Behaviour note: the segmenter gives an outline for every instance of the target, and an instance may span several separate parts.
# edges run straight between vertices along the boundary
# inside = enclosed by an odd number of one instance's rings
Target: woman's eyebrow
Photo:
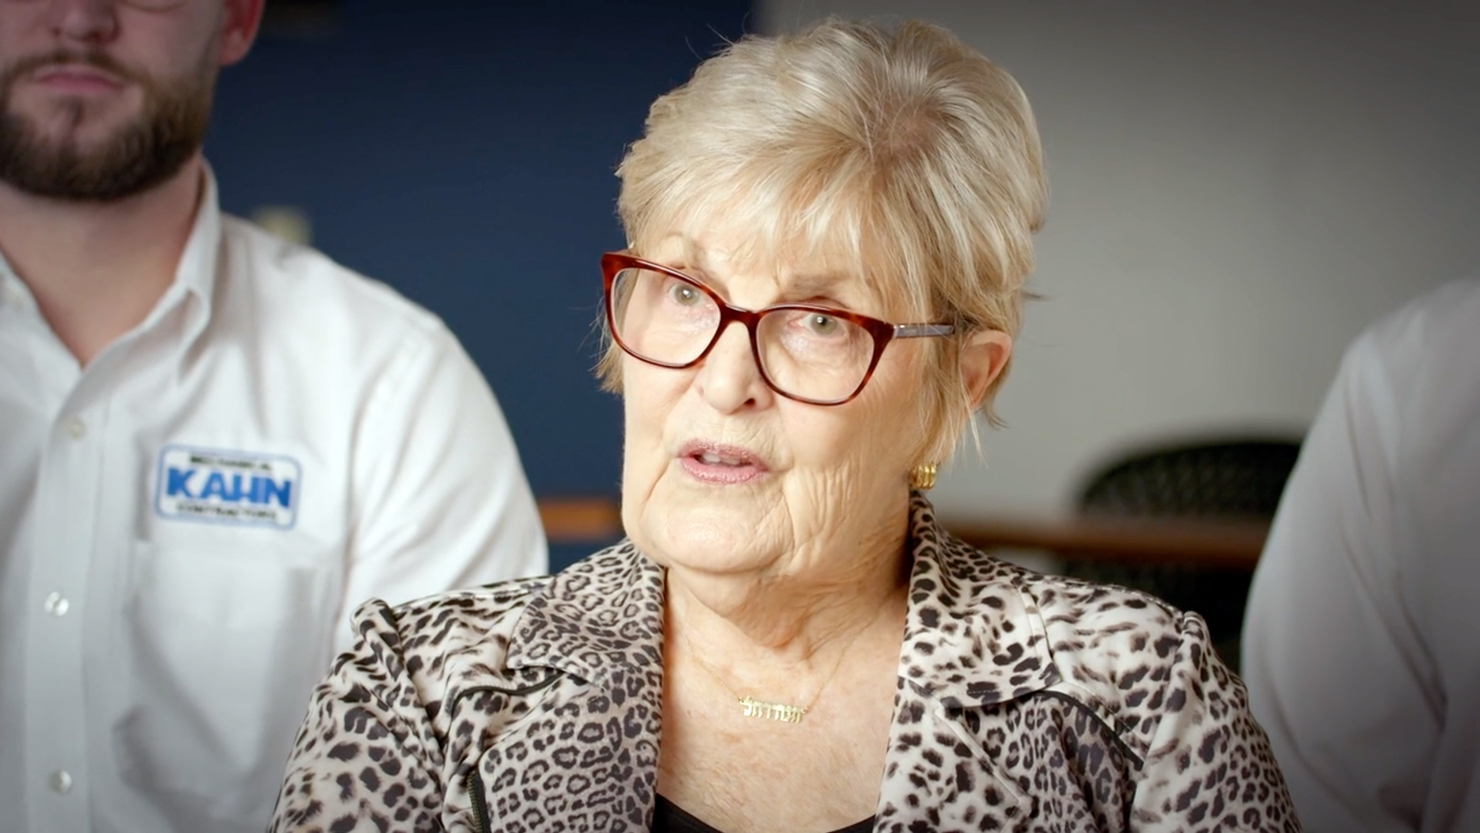
[[[795,274],[789,277],[782,283],[783,294],[788,297],[799,299],[824,298],[840,303],[846,302],[844,289],[850,287],[852,282],[846,275],[825,272]]]
[[[692,277],[701,279],[711,284],[715,271],[709,267],[710,259],[707,250],[696,241],[686,236],[679,236],[680,244],[679,251],[671,255],[654,261],[684,273]]]
[[[801,273],[789,276],[783,284],[788,290],[798,292],[816,292],[825,293],[835,289],[838,285],[847,282],[843,276],[833,273]]]
[[[846,306],[851,299],[844,297],[846,293],[839,291],[853,284],[852,278],[844,273],[830,271],[797,272],[782,278],[773,273],[772,278],[779,290],[781,297],[778,303],[825,299],[835,304]],[[723,292],[727,285],[723,270],[714,270],[711,251],[695,239],[679,235],[680,249],[676,257],[663,258],[660,262],[702,282],[713,289]]]

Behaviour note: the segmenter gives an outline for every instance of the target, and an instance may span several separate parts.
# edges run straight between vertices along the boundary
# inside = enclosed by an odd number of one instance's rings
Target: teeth
[[[721,457],[710,452],[702,452],[699,459],[706,465],[721,465],[734,466],[741,465],[741,461],[737,459]]]

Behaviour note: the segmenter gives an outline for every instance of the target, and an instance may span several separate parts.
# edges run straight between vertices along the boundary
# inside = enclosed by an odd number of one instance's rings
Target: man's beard
[[[0,179],[20,190],[38,196],[74,201],[113,202],[148,190],[173,177],[202,144],[209,122],[216,68],[210,60],[182,80],[168,85],[123,66],[103,53],[77,53],[62,51],[17,60],[0,74]],[[83,150],[75,137],[49,138],[26,116],[12,112],[12,88],[21,77],[42,67],[64,63],[91,65],[141,87],[144,100],[142,113]],[[86,117],[89,104],[80,98],[59,105],[69,128],[77,128]]]

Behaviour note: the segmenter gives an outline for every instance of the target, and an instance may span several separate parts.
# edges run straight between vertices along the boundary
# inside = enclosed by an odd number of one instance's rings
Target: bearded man
[[[256,831],[266,827],[283,766],[312,686],[352,637],[344,623],[353,607],[370,596],[400,601],[451,587],[545,571],[547,555],[537,512],[502,414],[482,377],[441,321],[381,286],[219,211],[215,183],[201,153],[217,70],[244,58],[256,35],[264,0],[0,0],[0,712],[0,827],[34,831]]]

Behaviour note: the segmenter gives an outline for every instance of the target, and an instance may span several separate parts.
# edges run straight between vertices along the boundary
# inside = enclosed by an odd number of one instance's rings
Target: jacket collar
[[[663,667],[661,650],[664,616],[665,572],[642,554],[626,539],[608,550],[575,564],[552,577],[545,590],[530,601],[519,621],[505,661],[510,669],[553,667],[588,682],[600,682],[609,687],[619,669],[644,674]]]
[[[615,707],[610,723],[623,731],[580,732],[574,740],[599,773],[595,780],[626,786],[617,790],[590,790],[562,813],[571,814],[572,828],[642,830],[650,820],[656,793],[663,671],[664,573],[628,540],[558,573],[525,607],[506,656],[506,667],[526,674],[552,668],[585,682],[571,693],[575,700],[547,707],[578,714]],[[959,718],[961,706],[999,703],[1052,685],[1059,677],[1049,657],[1041,615],[1010,569],[939,531],[930,504],[919,494],[912,495],[909,546],[914,560],[889,749],[911,749],[910,733],[935,729],[956,735],[971,760],[991,761],[979,741]],[[978,787],[987,790],[1004,830],[1023,823],[1030,805],[1011,780],[994,774],[996,763],[985,764],[984,779],[964,788],[956,778],[917,780],[914,768],[891,761],[881,782],[876,828],[978,826]],[[518,789],[525,766],[521,756],[484,761],[495,833],[525,829],[515,819],[528,797]],[[540,748],[552,724],[547,720],[521,720],[508,728],[510,749]]]
[[[1007,567],[941,531],[929,500],[916,491],[910,501],[909,541],[913,562],[899,673],[916,691],[949,707],[994,704],[1047,688],[1060,679],[1050,654],[1039,609]],[[628,672],[648,673],[661,668],[665,589],[664,571],[625,540],[600,556],[582,561],[553,577],[545,590],[529,603],[520,621],[506,660],[510,668],[553,667],[587,681],[611,683],[613,671],[625,664]]]
[[[1054,685],[1061,677],[1052,659],[1039,606],[1022,586],[1013,568],[950,536],[938,526],[932,505],[917,491],[911,499],[910,545],[913,559],[904,637],[898,673],[919,693],[948,707],[983,706],[1012,700]]]

